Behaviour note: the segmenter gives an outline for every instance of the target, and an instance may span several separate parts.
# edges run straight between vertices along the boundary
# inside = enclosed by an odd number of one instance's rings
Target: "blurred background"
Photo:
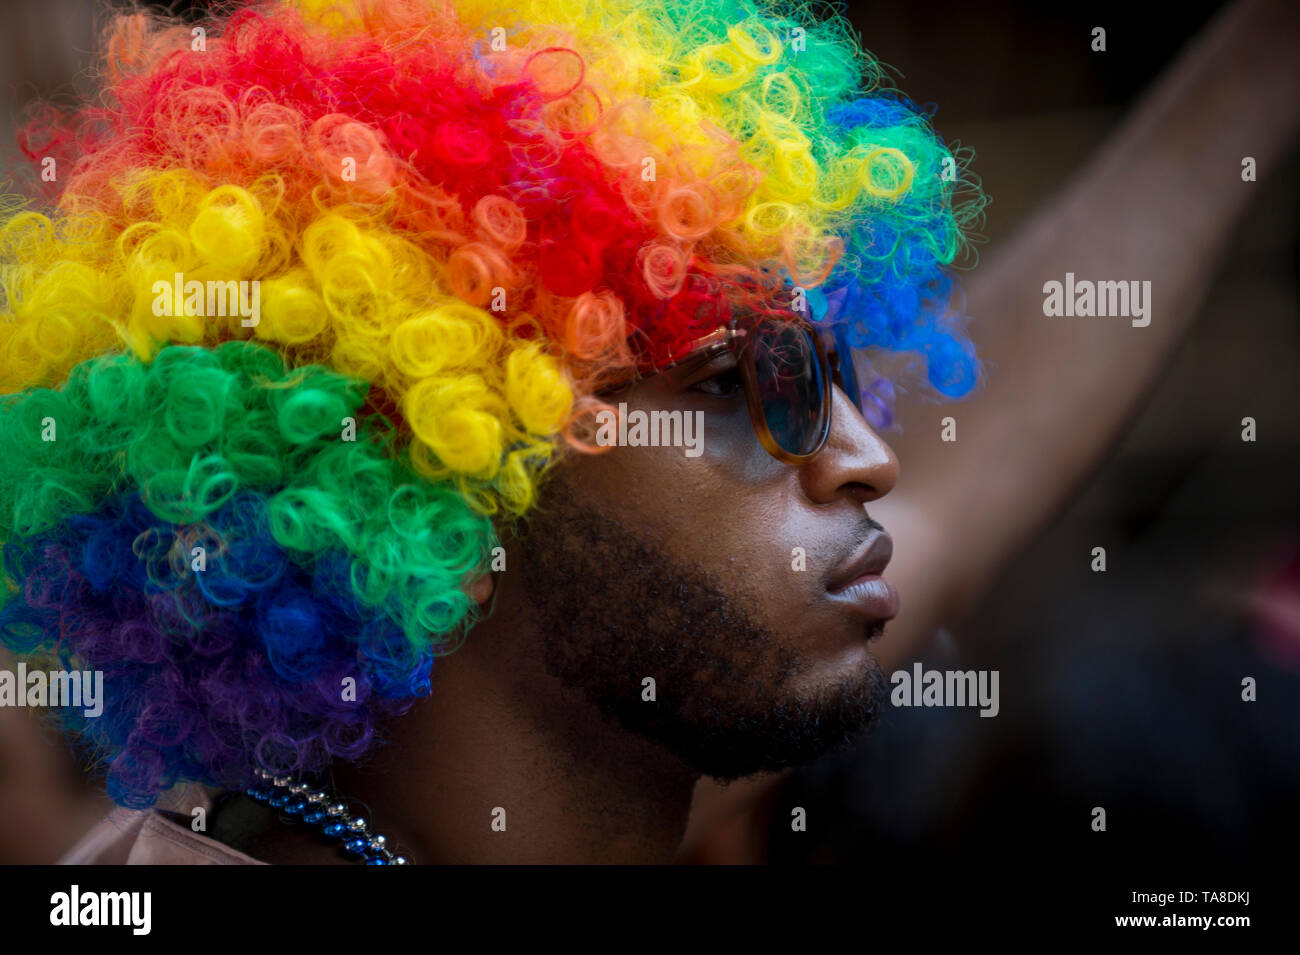
[[[1300,766],[1300,313],[1297,296],[1300,159],[1293,152],[1286,168],[1263,182],[1194,324],[1114,452],[1001,577],[970,620],[934,636],[925,665],[1000,670],[1000,715],[994,720],[960,708],[889,708],[880,727],[859,745],[801,769],[772,791],[739,831],[742,847],[703,853],[697,861],[872,862],[907,854],[972,858],[1051,855],[1083,865],[1111,865],[1157,854],[1216,853],[1245,857],[1296,841]],[[1107,0],[1079,9],[1025,2],[934,0],[926,5],[855,3],[847,9],[869,50],[896,69],[897,84],[917,102],[939,104],[933,121],[946,139],[975,149],[973,169],[992,198],[983,230],[992,248],[1069,179],[1179,50],[1221,5],[1194,1],[1150,12]],[[38,726],[28,710],[0,708],[0,864],[53,862],[109,807],[96,782],[87,782],[69,744]],[[86,0],[7,0],[0,9],[3,168],[19,162],[12,133],[32,100],[68,93],[82,83],[105,6]],[[1081,824],[1094,805],[1107,807],[1109,836],[1102,853]],[[1079,555],[1104,542],[1110,571],[1095,575]],[[1086,40],[1094,25],[1107,28],[1108,51],[1093,55]],[[1249,675],[1259,684],[1256,704],[1240,701],[1240,680]],[[808,810],[808,832],[791,833],[790,808]],[[1259,422],[1256,443],[1239,440],[1245,415]],[[203,5],[164,5],[183,12]]]

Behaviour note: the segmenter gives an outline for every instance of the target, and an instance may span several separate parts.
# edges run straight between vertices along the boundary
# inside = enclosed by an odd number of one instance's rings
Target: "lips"
[[[900,603],[897,591],[881,575],[892,556],[893,547],[891,535],[881,531],[870,535],[846,562],[837,569],[827,589],[831,601],[843,606],[846,611],[871,620],[888,620],[897,615]]]

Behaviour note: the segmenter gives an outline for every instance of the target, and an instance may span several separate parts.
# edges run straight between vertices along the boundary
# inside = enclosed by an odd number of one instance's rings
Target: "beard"
[[[806,762],[847,744],[873,725],[887,698],[887,682],[874,657],[852,674],[808,690],[795,689],[796,678],[812,669],[813,662],[799,647],[764,625],[757,601],[701,568],[685,564],[611,517],[575,503],[576,495],[560,492],[517,529],[523,551],[521,578],[540,637],[546,672],[595,705],[604,717],[666,748],[696,772],[725,782]],[[654,679],[655,700],[643,700],[645,678]]]

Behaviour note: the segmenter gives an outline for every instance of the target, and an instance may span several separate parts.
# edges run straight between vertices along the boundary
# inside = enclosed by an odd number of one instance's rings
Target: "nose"
[[[825,446],[815,458],[800,470],[805,492],[813,502],[829,503],[840,497],[846,496],[861,504],[881,498],[895,486],[898,476],[898,460],[890,447],[875,433],[849,398],[839,387],[832,388],[831,428]]]

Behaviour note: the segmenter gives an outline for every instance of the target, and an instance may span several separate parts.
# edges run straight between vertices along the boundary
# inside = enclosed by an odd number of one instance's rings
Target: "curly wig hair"
[[[743,308],[798,287],[817,321],[841,327],[863,368],[859,405],[885,425],[897,384],[909,373],[934,396],[962,397],[981,377],[952,276],[986,200],[961,150],[950,149],[833,8],[740,0],[301,0],[226,4],[198,21],[128,12],[108,23],[92,101],[36,111],[18,137],[32,164],[30,195],[9,198],[0,222],[0,537],[3,565],[0,638],[15,654],[104,674],[104,714],[93,719],[66,708],[60,715],[99,761],[115,802],[143,809],[181,780],[242,788],[258,769],[307,774],[365,754],[388,720],[428,691],[435,657],[454,648],[480,613],[466,587],[490,562],[500,521],[526,516],[560,454],[602,452],[589,436],[603,387],[649,367]],[[210,305],[213,286],[231,298],[255,290],[258,316]]]

